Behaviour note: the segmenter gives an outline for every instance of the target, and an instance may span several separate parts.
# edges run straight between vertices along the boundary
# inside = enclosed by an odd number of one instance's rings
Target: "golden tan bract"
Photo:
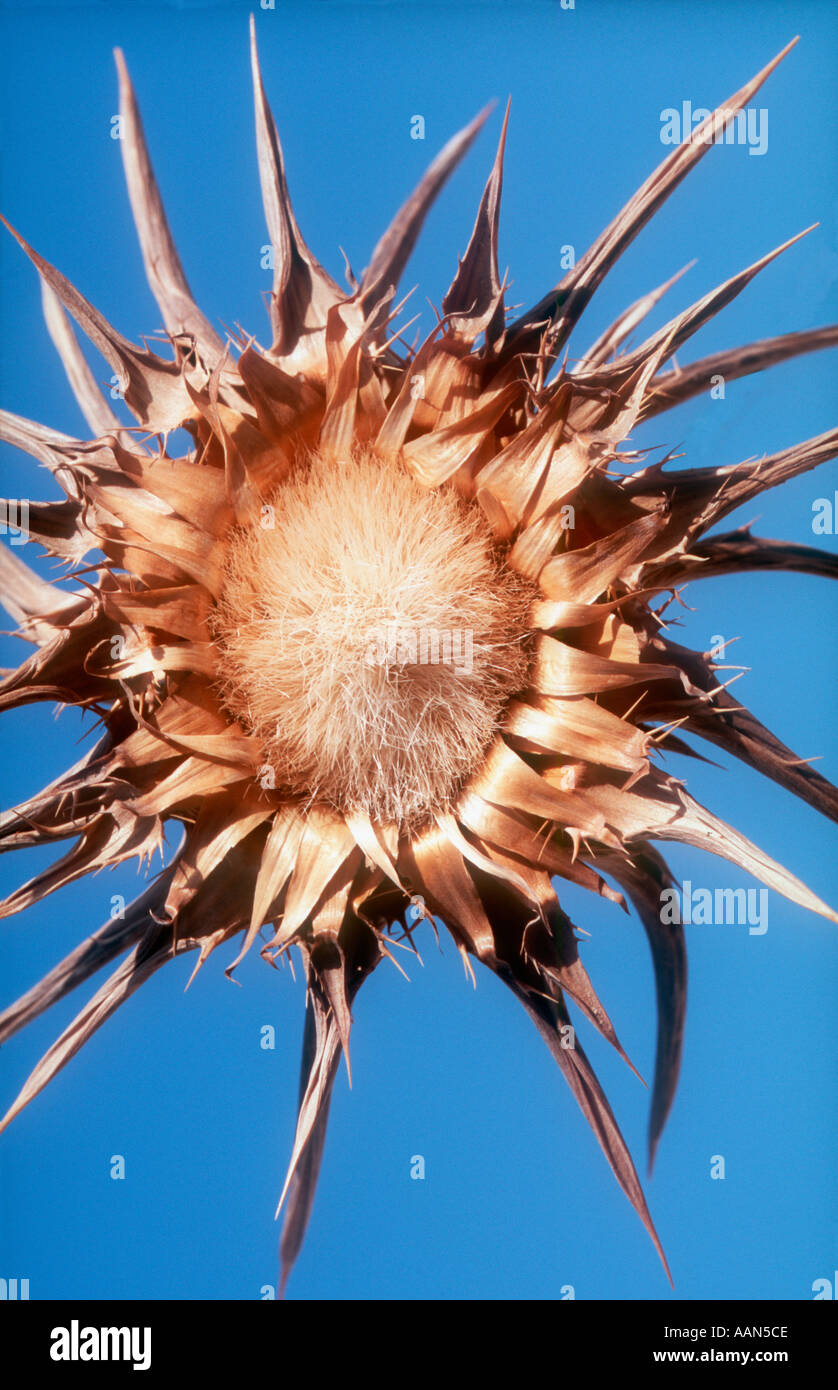
[[[658,988],[658,1043],[650,1131],[653,1154],[677,1084],[687,991],[683,927],[661,922],[661,894],[672,880],[652,841],[676,840],[724,855],[794,901],[837,920],[806,887],[698,803],[654,762],[657,744],[697,733],[760,769],[834,819],[837,792],[728,695],[711,658],[673,643],[664,618],[667,593],[689,579],[759,567],[835,574],[835,561],[809,548],[708,530],[742,502],[838,452],[838,431],[753,463],[670,472],[620,448],[638,422],[705,390],[711,371],[730,379],[838,341],[835,327],[776,338],[667,371],[676,350],[779,252],[770,253],[629,350],[624,344],[670,285],[651,291],[580,356],[565,358],[567,338],[607,270],[708,147],[708,121],[670,154],[578,263],[536,307],[509,323],[496,259],[505,125],[471,238],[433,331],[416,350],[405,350],[393,321],[395,288],[434,196],[484,123],[485,112],[444,148],[379,243],[361,280],[342,291],[306,248],[291,209],[278,139],[252,47],[260,175],[275,264],[269,349],[241,335],[224,344],[193,302],[159,199],[126,69],[118,53],[125,171],[147,272],[170,338],[171,356],[138,348],[115,331],[60,274],[17,237],[42,276],[46,319],[95,438],[82,442],[12,415],[3,416],[3,436],[51,468],[68,500],[32,507],[31,533],[49,552],[78,567],[95,550],[105,557],[71,589],[45,584],[7,550],[0,551],[11,611],[36,651],[0,687],[3,708],[49,699],[95,711],[103,730],[97,746],[57,782],[1,818],[3,848],[73,840],[70,852],[2,905],[8,915],[80,875],[157,849],[167,820],[185,827],[176,857],[120,919],[106,924],[0,1017],[1,1041],[118,955],[125,959],[33,1071],[3,1123],[8,1123],[135,988],[181,950],[207,955],[244,932],[232,969],[267,926],[262,953],[276,959],[299,947],[308,984],[303,1086],[281,1251],[286,1274],[300,1248],[316,1183],[330,1095],[358,987],[395,944],[410,897],[443,919],[468,968],[475,956],[515,992],[548,1044],[624,1189],[662,1254],[628,1150],[581,1046],[561,1046],[569,999],[622,1051],[578,954],[573,927],[554,892],[557,876],[627,906],[606,873],[634,905],[649,937]],[[299,518],[284,532],[314,468],[334,480],[334,537],[373,565],[360,610],[415,627],[470,628],[477,641],[479,679],[394,658],[387,692],[361,667],[346,575],[327,638],[332,667],[300,615],[329,609]],[[126,429],[100,397],[63,311],[67,309],[112,365],[139,427]],[[374,508],[395,496],[451,531],[419,548]],[[724,104],[727,122],[748,102],[787,50]],[[166,438],[180,426],[193,436],[189,455],[169,457]],[[268,514],[289,546],[272,558]],[[409,759],[410,725],[433,738]]]

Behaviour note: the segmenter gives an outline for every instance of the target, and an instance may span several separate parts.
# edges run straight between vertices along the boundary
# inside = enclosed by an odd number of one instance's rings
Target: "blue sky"
[[[578,1298],[810,1298],[812,1282],[835,1270],[835,1048],[836,927],[771,894],[765,935],[734,926],[689,927],[690,1001],[681,1084],[647,1197],[675,1277],[675,1294],[552,1062],[519,1006],[485,970],[473,992],[452,946],[427,936],[409,984],[385,963],[358,996],[353,1037],[353,1091],[338,1077],[317,1204],[289,1296],[324,1298],[557,1298],[570,1285]],[[683,361],[741,342],[834,321],[838,270],[834,61],[838,13],[822,3],[678,6],[581,0],[568,12],[557,4],[281,4],[257,15],[264,79],[280,131],[295,211],[312,250],[340,278],[343,245],[356,271],[438,147],[490,99],[512,98],[499,246],[515,303],[533,303],[560,277],[560,247],[585,248],[667,151],[659,138],[664,108],[719,104],[799,31],[802,41],[752,103],[769,113],[765,155],[735,146],[713,149],[606,279],[573,342],[579,352],[632,300],[698,257],[655,316],[653,326],[815,220],[821,227],[774,264],[680,354]],[[304,989],[250,955],[231,986],[216,955],[184,997],[192,960],[185,956],[148,982],[0,1139],[0,1276],[30,1278],[31,1297],[255,1298],[276,1279],[276,1202],[293,1131]],[[160,314],[145,284],[110,120],[118,109],[112,47],[125,50],[169,218],[195,295],[211,322],[241,325],[266,340],[264,226],[258,188],[247,47],[248,4],[133,3],[5,5],[2,212],[129,338],[156,331]],[[751,575],[692,586],[679,640],[704,650],[715,635],[741,636],[736,657],[751,668],[736,691],[778,735],[836,780],[834,607],[825,580]],[[834,423],[835,357],[827,352],[730,385],[723,402],[701,397],[639,431],[636,444],[681,445],[691,466],[736,462],[821,433]],[[694,794],[835,905],[838,895],[833,829],[798,800],[709,749],[723,768],[669,760]],[[0,360],[3,406],[72,433],[86,431],[41,320],[37,277],[10,238],[3,236]],[[582,957],[631,1058],[651,1081],[656,1029],[650,960],[640,924],[602,900],[563,887],[562,904],[590,934]],[[139,891],[134,867],[72,886],[2,926],[2,1002],[8,1002],[110,915],[110,894]],[[427,328],[464,250],[500,128],[501,106],[437,203],[406,275]],[[30,795],[77,758],[78,716],[43,707],[5,716],[3,805]],[[764,497],[736,517],[762,534],[812,544],[812,503],[838,488],[834,464]],[[583,1039],[641,1168],[649,1093],[583,1023]],[[83,1001],[72,997],[5,1046],[0,1071],[4,1104]],[[754,886],[747,873],[689,849],[667,848],[674,872],[700,886]],[[7,496],[55,496],[34,460],[3,450]],[[49,860],[41,850],[0,863],[4,894]],[[23,644],[4,639],[3,665],[19,661]],[[113,1154],[125,1155],[126,1180],[108,1177]],[[425,115],[426,141],[410,140],[413,115]],[[264,1024],[276,1028],[276,1050],[259,1049]],[[710,1179],[712,1155],[725,1156],[725,1180]],[[425,1157],[425,1181],[409,1178],[414,1154]]]

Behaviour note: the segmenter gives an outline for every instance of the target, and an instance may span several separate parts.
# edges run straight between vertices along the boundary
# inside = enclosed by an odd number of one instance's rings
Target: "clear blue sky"
[[[484,970],[471,990],[452,945],[426,937],[409,985],[385,963],[357,998],[352,1092],[339,1076],[318,1199],[290,1297],[557,1297],[570,1284],[579,1298],[810,1298],[812,1281],[835,1270],[836,928],[773,895],[764,937],[733,926],[689,927],[690,1003],[680,1089],[647,1196],[675,1277],[675,1294],[543,1045],[513,998]],[[736,145],[712,150],[607,278],[573,343],[579,351],[631,301],[698,256],[654,320],[656,324],[814,220],[821,227],[769,269],[681,355],[683,361],[740,342],[835,320],[838,249],[835,52],[838,12],[823,2],[675,5],[578,0],[573,12],[556,4],[282,4],[257,16],[265,83],[279,125],[296,214],[313,250],[339,278],[341,244],[359,271],[389,218],[443,142],[490,99],[512,97],[500,239],[516,302],[531,303],[560,277],[559,247],[583,250],[666,152],[658,136],[664,107],[720,103],[799,31],[803,39],[753,103],[768,110],[768,152],[756,157]],[[276,1271],[275,1207],[293,1131],[304,988],[250,955],[231,986],[216,955],[184,998],[192,957],[170,964],[137,994],[0,1139],[0,1276],[29,1277],[32,1297],[257,1298]],[[110,120],[118,108],[111,48],[122,46],[134,79],[159,182],[192,288],[207,317],[267,336],[260,249],[267,240],[258,189],[247,45],[248,3],[5,4],[2,210],[129,338],[156,331],[160,314],[145,284]],[[802,576],[749,576],[694,585],[680,640],[705,649],[714,634],[740,635],[741,697],[778,735],[836,780],[834,600],[826,582]],[[724,402],[701,398],[641,430],[637,443],[683,445],[690,465],[729,463],[789,446],[834,424],[835,353],[802,359],[730,387]],[[724,769],[671,761],[693,792],[836,905],[835,830],[790,795],[720,755]],[[41,320],[37,277],[9,237],[3,237],[0,359],[3,405],[64,431],[85,430]],[[652,974],[641,926],[603,901],[562,888],[564,906],[591,935],[582,956],[632,1060],[650,1081],[656,1042]],[[110,914],[110,894],[139,890],[131,865],[68,889],[2,926],[2,1002],[10,1001]],[[434,209],[404,282],[439,304],[465,246],[501,123],[498,111]],[[77,757],[78,717],[42,707],[5,717],[3,804],[32,793]],[[737,519],[759,518],[757,533],[812,543],[812,502],[838,486],[829,466],[761,499]],[[641,1168],[649,1094],[584,1023],[581,1033]],[[83,1001],[76,995],[2,1049],[3,1103]],[[699,886],[751,886],[754,880],[721,861],[677,848],[667,851],[675,873]],[[32,460],[4,451],[8,495],[55,496],[49,477]],[[48,861],[42,851],[1,862],[3,893]],[[109,1179],[110,1155],[125,1155],[127,1180]],[[259,1050],[261,1025],[276,1027],[276,1051]],[[426,117],[425,143],[409,139],[412,115]],[[425,1156],[426,1181],[410,1181],[413,1154]],[[24,645],[4,640],[3,665],[15,664]],[[715,1154],[726,1157],[725,1181],[709,1178]]]

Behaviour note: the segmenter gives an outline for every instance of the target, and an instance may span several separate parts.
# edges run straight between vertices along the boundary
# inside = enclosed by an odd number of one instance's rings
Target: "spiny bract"
[[[378,244],[362,277],[343,292],[307,249],[291,209],[279,140],[264,93],[251,34],[259,172],[275,263],[269,349],[240,333],[223,342],[193,302],[162,208],[125,63],[117,52],[125,173],[148,278],[163,316],[170,355],[139,348],[116,332],[67,280],[18,237],[41,277],[47,323],[95,439],[86,443],[7,413],[2,436],[49,467],[67,500],[31,506],[30,533],[49,553],[76,567],[74,590],[42,582],[7,548],[0,552],[10,611],[36,652],[0,685],[3,708],[49,699],[96,712],[102,738],[73,769],[0,820],[3,849],[75,839],[69,853],[2,904],[10,915],[81,875],[158,849],[167,820],[185,827],[176,856],[120,919],[109,921],[0,1017],[2,1041],[117,956],[125,959],[35,1068],[3,1122],[10,1122],[144,979],[181,951],[198,950],[198,968],[216,947],[245,932],[231,971],[266,926],[265,957],[301,953],[308,991],[298,1126],[283,1197],[289,1199],[280,1250],[286,1276],[303,1241],[322,1152],[329,1098],[359,985],[412,929],[409,903],[444,921],[467,967],[473,955],[512,989],[537,1026],[663,1259],[631,1157],[581,1046],[562,1046],[570,998],[620,1052],[620,1043],[579,958],[573,926],[553,890],[558,876],[627,906],[606,873],[633,903],[649,939],[658,989],[658,1042],[649,1136],[653,1154],[676,1086],[686,1009],[684,928],[662,921],[661,897],[673,881],[651,841],[673,840],[721,854],[799,904],[836,919],[803,885],[703,807],[653,761],[659,743],[688,752],[673,728],[708,738],[836,819],[837,792],[728,695],[712,658],[670,641],[662,615],[678,585],[695,578],[761,568],[835,574],[835,560],[809,548],[708,529],[743,502],[836,454],[836,430],[760,461],[674,472],[619,448],[637,424],[705,390],[712,373],[731,379],[838,341],[836,327],[777,337],[667,371],[676,351],[780,252],[770,252],[628,351],[623,345],[673,281],[649,292],[582,355],[569,360],[564,347],[586,304],[616,259],[767,78],[788,48],[675,148],[562,281],[529,311],[509,322],[496,257],[505,126],[468,246],[427,340],[408,350],[393,326],[395,289],[433,199],[486,120],[485,111],[443,149]],[[63,310],[68,311],[111,365],[138,426],[124,427],[100,396]],[[192,452],[171,458],[166,441],[181,426],[193,437]]]

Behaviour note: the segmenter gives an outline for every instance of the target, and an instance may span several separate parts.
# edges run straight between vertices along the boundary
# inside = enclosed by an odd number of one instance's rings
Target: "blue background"
[[[341,1068],[314,1217],[288,1296],[386,1298],[556,1298],[570,1284],[579,1298],[812,1298],[812,1282],[836,1270],[834,1000],[838,954],[835,926],[771,894],[766,936],[736,926],[689,927],[690,1001],[680,1088],[647,1196],[675,1278],[675,1294],[544,1047],[512,996],[482,969],[474,992],[447,937],[440,955],[427,928],[408,984],[385,962],[357,999],[351,1091]],[[608,276],[572,344],[577,354],[630,302],[697,255],[698,263],[657,309],[652,327],[814,220],[821,227],[772,266],[680,354],[682,359],[835,319],[838,236],[834,148],[838,11],[823,2],[678,5],[581,0],[571,12],[555,4],[285,4],[257,15],[264,78],[283,142],[295,213],[314,253],[342,281],[341,244],[357,270],[434,153],[489,99],[512,97],[499,252],[514,281],[510,303],[532,304],[560,277],[560,246],[584,249],[664,155],[659,116],[665,107],[719,105],[799,31],[803,39],[751,104],[768,109],[768,153],[755,158],[742,146],[713,148]],[[31,1297],[255,1298],[276,1279],[275,1207],[294,1126],[304,987],[251,955],[228,984],[221,950],[183,996],[194,957],[178,959],[142,988],[0,1139],[0,1276],[29,1278]],[[247,44],[248,4],[150,5],[5,5],[2,211],[129,338],[156,331],[161,317],[144,281],[110,118],[118,111],[112,46],[124,47],[170,222],[196,298],[212,323],[239,323],[267,341],[261,248],[267,241],[258,188]],[[704,650],[714,634],[742,637],[731,655],[752,668],[735,689],[759,718],[836,780],[834,609],[826,582],[801,575],[748,576],[693,585],[677,639]],[[723,402],[701,397],[639,430],[636,444],[684,445],[689,466],[732,462],[785,448],[834,424],[835,356],[824,352],[729,386]],[[696,795],[834,904],[838,902],[833,827],[798,800],[705,746],[726,769],[668,759]],[[42,323],[36,273],[4,235],[0,380],[6,408],[72,433],[87,433]],[[563,887],[562,902],[590,936],[582,956],[631,1058],[650,1081],[656,1038],[652,973],[641,925],[600,899]],[[133,866],[69,887],[2,926],[3,1002],[11,1001],[110,914],[110,894],[139,891]],[[405,277],[426,331],[464,250],[500,128],[502,106],[438,201]],[[77,758],[78,716],[35,707],[5,717],[4,806],[30,795]],[[736,516],[761,534],[812,543],[812,503],[838,487],[834,465],[767,495]],[[581,1033],[642,1172],[649,1093],[585,1023]],[[82,1002],[72,997],[2,1049],[4,1104]],[[718,859],[670,846],[672,869],[698,886],[753,886],[750,876]],[[7,496],[56,496],[48,474],[14,451],[3,451]],[[49,861],[40,850],[1,862],[4,893]],[[110,1180],[110,1155],[125,1155],[127,1179]],[[262,1025],[276,1027],[276,1051],[259,1049]],[[410,140],[410,118],[425,116],[426,141]],[[711,1156],[726,1158],[725,1181],[710,1180]],[[23,644],[6,639],[4,665],[20,660]],[[425,1156],[426,1180],[409,1178],[414,1154]],[[90,352],[99,380],[111,372]]]

